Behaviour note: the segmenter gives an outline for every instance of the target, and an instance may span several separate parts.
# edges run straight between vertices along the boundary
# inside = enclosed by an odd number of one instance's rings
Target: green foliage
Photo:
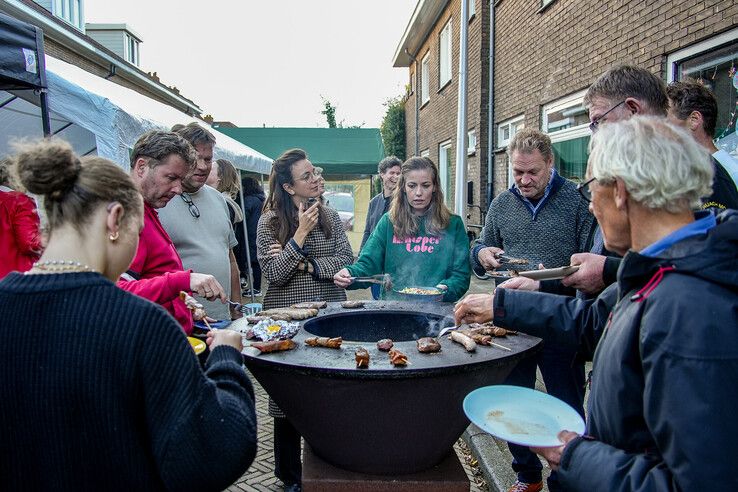
[[[399,97],[389,99],[384,105],[388,108],[381,124],[380,129],[385,151],[385,155],[394,155],[404,161],[406,157],[405,126],[405,98]]]
[[[323,100],[324,110],[320,113],[326,116],[327,123],[329,128],[337,128],[336,117],[336,107],[332,105],[330,101],[326,98],[321,96]]]

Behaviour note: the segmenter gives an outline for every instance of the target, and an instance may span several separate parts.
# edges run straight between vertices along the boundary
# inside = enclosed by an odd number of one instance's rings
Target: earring
[[[115,242],[118,239],[119,235],[119,231],[117,231],[114,233],[109,235],[109,239],[111,242]]]

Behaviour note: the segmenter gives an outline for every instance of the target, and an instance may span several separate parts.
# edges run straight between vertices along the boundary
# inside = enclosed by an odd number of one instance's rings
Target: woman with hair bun
[[[205,365],[206,377],[176,321],[161,307],[116,287],[114,282],[127,269],[135,253],[143,220],[143,198],[127,174],[113,163],[100,157],[77,157],[65,142],[46,141],[21,148],[14,161],[21,183],[31,192],[42,196],[49,226],[48,246],[38,262],[24,274],[12,272],[0,282],[0,335],[7,343],[0,345],[0,369],[5,379],[0,388],[0,416],[5,430],[0,451],[0,474],[5,489],[18,490],[222,490],[235,481],[250,466],[256,452],[256,425],[252,387],[241,365],[241,342],[239,334],[225,330],[209,333],[210,356]]]

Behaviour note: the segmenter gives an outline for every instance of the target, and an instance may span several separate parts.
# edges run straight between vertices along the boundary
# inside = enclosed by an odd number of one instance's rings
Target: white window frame
[[[476,131],[477,130],[473,129],[468,131],[467,140],[467,155],[470,156],[474,155],[476,152],[477,139],[476,138]]]
[[[558,111],[562,109],[582,102],[585,94],[587,90],[583,90],[544,105],[542,109],[541,131],[549,135],[551,139],[552,143],[574,139],[590,135],[589,123],[584,123],[574,127],[561,130],[548,131],[548,117],[550,113]]]
[[[439,90],[446,86],[452,79],[452,18],[451,17],[442,29],[439,35]]]
[[[438,169],[439,179],[446,203],[448,206],[450,203],[450,183],[448,181],[448,174],[449,170],[448,167],[449,161],[452,156],[451,152],[452,146],[452,139],[439,143],[438,150]],[[452,209],[453,204],[449,205]]]
[[[53,5],[53,11],[54,15],[80,30],[82,29],[82,18],[83,14],[82,9],[83,9],[81,0],[54,0]]]
[[[523,126],[519,128],[525,128],[524,121],[525,115],[520,115],[498,123],[498,141],[497,148],[504,148],[508,146],[510,141],[514,136],[516,132],[518,127],[518,123],[523,122]],[[507,139],[503,138],[503,132],[505,128],[509,129],[509,136]]]
[[[473,17],[474,17],[476,13],[475,2],[477,0],[467,0],[468,2],[468,20],[471,21]]]
[[[136,66],[139,66],[139,42],[136,38],[129,34],[125,32],[125,43],[124,52],[126,61]]]
[[[686,59],[703,53],[719,46],[733,41],[738,38],[738,27],[709,39],[679,50],[667,56],[667,82],[672,82],[676,81],[676,71],[678,63]]]
[[[420,152],[420,157],[430,157],[430,151],[429,149],[425,149]]]
[[[430,99],[430,71],[429,67],[430,53],[429,51],[421,60],[421,106],[426,104]]]

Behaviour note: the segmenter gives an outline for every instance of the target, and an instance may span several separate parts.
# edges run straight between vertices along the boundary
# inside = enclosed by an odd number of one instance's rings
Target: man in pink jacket
[[[116,284],[122,288],[161,305],[178,321],[188,335],[192,332],[193,324],[191,313],[179,297],[179,291],[191,291],[211,300],[218,298],[225,300],[226,296],[223,288],[212,275],[197,273],[183,269],[182,262],[169,236],[161,224],[156,210],[165,206],[173,197],[182,192],[182,180],[194,164],[196,156],[190,144],[175,133],[163,131],[150,131],[140,137],[134,146],[131,156],[131,177],[141,192],[144,202],[144,225],[140,234],[138,250],[128,270]]]

